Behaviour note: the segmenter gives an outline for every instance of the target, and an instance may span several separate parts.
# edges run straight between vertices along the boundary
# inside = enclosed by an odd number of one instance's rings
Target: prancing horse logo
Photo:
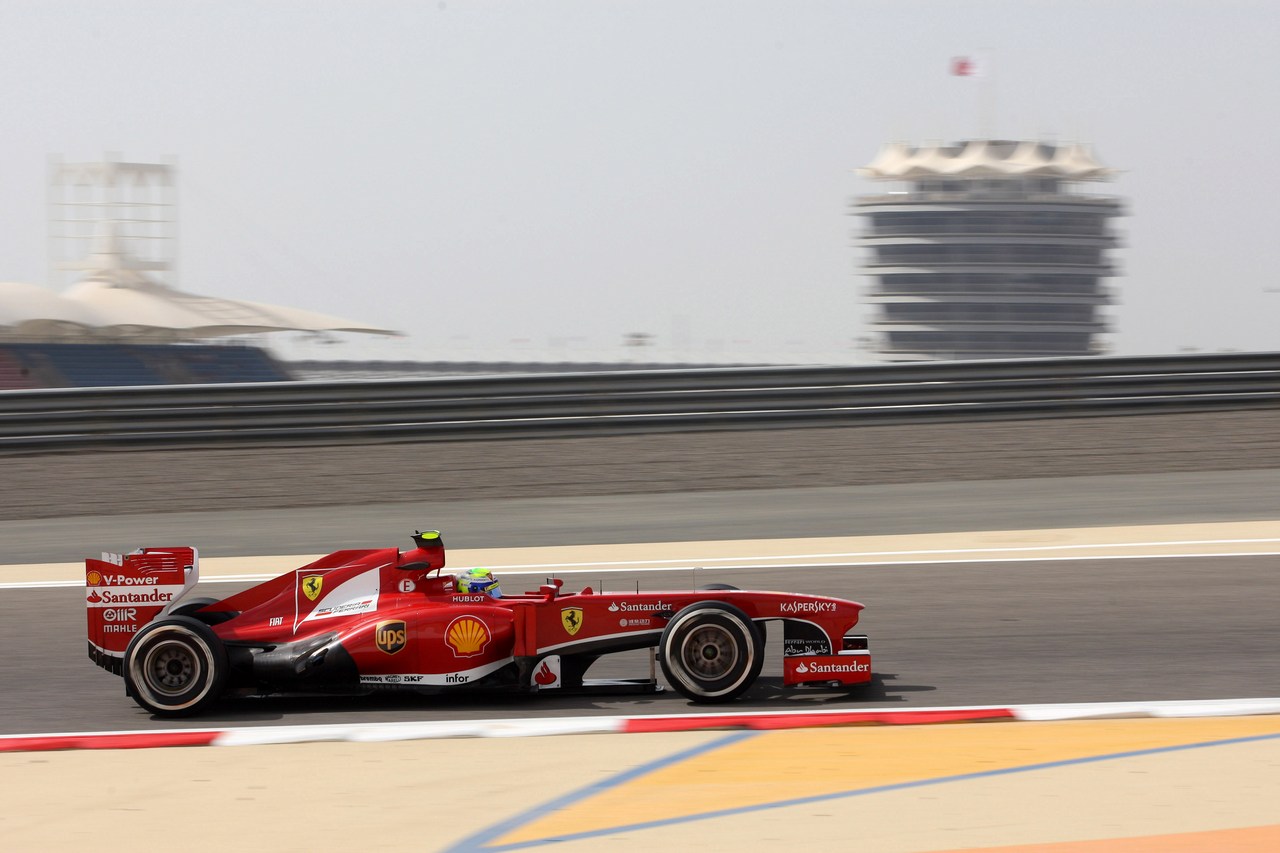
[[[561,610],[562,625],[567,633],[571,636],[576,635],[582,626],[583,622],[583,612],[581,608],[574,607],[572,608],[565,608]]]
[[[317,575],[306,576],[302,580],[302,588],[305,595],[310,601],[315,601],[320,595],[323,583],[323,576]]]

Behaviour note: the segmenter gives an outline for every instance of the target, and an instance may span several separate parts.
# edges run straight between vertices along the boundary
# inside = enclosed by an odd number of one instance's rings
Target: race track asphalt
[[[1276,614],[1280,608],[1275,557],[792,568],[763,580],[759,570],[698,580],[822,592],[867,603],[862,628],[872,636],[878,684],[841,701],[863,706],[892,706],[1211,698],[1271,695],[1280,679]],[[0,523],[4,564],[82,560],[87,553],[159,544],[197,544],[203,556],[325,552],[336,548],[407,544],[408,527],[441,527],[451,548],[761,538],[1155,524],[1280,518],[1280,469],[1262,470],[596,497],[492,500],[424,506],[420,503],[78,518],[55,523],[36,520]],[[64,589],[0,589],[0,648],[7,650],[0,674],[0,717],[8,733],[145,728],[158,725],[123,697],[122,681],[92,666],[85,655],[81,592]],[[207,723],[237,725],[523,715],[531,709],[525,699],[393,698],[330,700],[270,699],[221,708]],[[659,696],[539,699],[537,709],[549,713],[660,713],[688,710],[687,702],[668,692]],[[646,675],[648,659],[639,653],[598,663],[595,677]],[[776,679],[769,669],[743,708],[777,706]],[[645,578],[646,588],[690,586],[692,578]],[[833,700],[787,693],[787,706]],[[196,593],[226,596],[235,588],[221,583]],[[600,573],[606,583],[633,585],[633,577]]]
[[[322,553],[352,547],[407,546],[412,529],[441,529],[450,549],[879,535],[1280,519],[1280,467],[1224,471],[1176,471],[1142,474],[1010,479],[580,496],[392,501],[344,502],[336,490],[331,505],[266,509],[227,509],[216,502],[199,511],[122,513],[0,520],[0,566],[30,563],[76,562],[104,551],[126,551],[141,545],[186,544],[198,546],[202,557]]]
[[[1272,695],[1280,678],[1277,559],[1271,555],[1222,557],[870,566],[704,571],[698,582],[723,581],[744,587],[784,586],[852,598],[868,604],[860,628],[871,636],[877,680],[870,688],[847,694],[787,693],[779,690],[779,638],[772,636],[764,678],[735,708],[743,710],[807,707],[889,707],[1215,698]],[[0,648],[8,649],[0,692],[0,716],[8,733],[141,729],[172,726],[170,721],[154,720],[123,696],[122,680],[94,667],[85,656],[82,589],[7,589],[0,598]],[[540,714],[661,714],[698,710],[677,694],[628,697],[408,697],[251,699],[225,703],[197,721],[202,727],[512,717]],[[647,674],[647,657],[641,652],[603,659],[591,673],[595,677],[635,677]],[[678,576],[644,577],[644,588],[689,587]],[[634,576],[601,572],[598,578],[611,588],[634,584]],[[236,587],[220,583],[203,591],[223,596]]]

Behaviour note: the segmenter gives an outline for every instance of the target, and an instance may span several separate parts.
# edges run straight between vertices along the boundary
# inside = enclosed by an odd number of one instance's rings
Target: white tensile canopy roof
[[[31,284],[16,282],[0,282],[0,329],[10,330],[23,336],[46,337],[57,337],[82,334],[85,329],[103,325],[101,319],[91,307],[65,298],[48,289]]]
[[[1086,146],[1080,143],[1061,145],[1031,141],[969,140],[952,145],[929,144],[918,147],[899,142],[886,144],[871,163],[856,171],[861,177],[889,180],[914,180],[938,177],[978,178],[983,177],[1055,177],[1071,180],[1107,180],[1115,174],[1115,170],[1103,166]]]
[[[129,336],[144,335],[152,331],[177,332],[181,337],[208,338],[254,333],[285,331],[339,331],[386,335],[396,332],[340,318],[295,308],[189,294],[152,281],[129,284],[91,276],[73,286],[63,299],[87,308],[103,320],[99,325]]]
[[[26,283],[0,283],[0,330],[10,336],[46,338],[95,336],[143,340],[190,340],[279,331],[336,332],[393,335],[397,332],[346,319],[290,307],[196,295],[179,291],[149,277],[134,267],[111,236],[84,265],[90,273],[64,295]]]

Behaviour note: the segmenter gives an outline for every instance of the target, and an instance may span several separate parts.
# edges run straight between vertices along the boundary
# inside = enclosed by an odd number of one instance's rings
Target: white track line
[[[1097,550],[1119,548],[1146,548],[1280,543],[1277,538],[1262,538],[1038,546],[940,549],[866,552],[851,552],[645,560],[559,563],[508,564],[485,563],[486,567],[510,575],[520,576],[593,574],[602,571],[625,571],[643,573],[691,572],[701,569],[746,571],[766,569],[905,566],[1016,562],[1046,562],[1092,560],[1169,559],[1280,556],[1280,550],[1250,551],[1187,551],[1157,554],[1074,554],[1062,556],[1036,556],[1044,552]],[[83,587],[83,579],[0,583],[0,590]],[[282,573],[202,576],[201,584],[260,582],[277,577]],[[866,560],[870,557],[924,558],[952,554],[979,554],[983,555],[1024,554],[1036,552],[1028,556],[988,556],[947,559],[896,559]],[[793,563],[792,561],[841,560],[837,563]],[[247,563],[256,558],[244,557]]]
[[[923,556],[949,554],[1012,553],[1119,548],[1171,547],[1184,546],[1245,544],[1280,544],[1280,538],[1255,538],[1251,539],[1229,539],[1106,543],[1063,545],[957,548],[917,550],[843,552],[788,555],[718,557],[694,560],[699,563],[728,562],[748,562],[764,560],[823,559],[859,557]],[[641,565],[655,565],[690,561],[686,558],[682,560],[609,561],[586,563],[564,563],[556,565],[565,567],[580,566]],[[541,564],[516,564],[503,568],[530,568]]]

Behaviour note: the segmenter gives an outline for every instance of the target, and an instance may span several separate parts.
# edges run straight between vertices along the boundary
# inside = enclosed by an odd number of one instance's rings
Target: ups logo
[[[406,623],[401,620],[379,622],[375,630],[375,645],[381,651],[387,654],[394,654],[401,650],[405,647],[407,640]]]

